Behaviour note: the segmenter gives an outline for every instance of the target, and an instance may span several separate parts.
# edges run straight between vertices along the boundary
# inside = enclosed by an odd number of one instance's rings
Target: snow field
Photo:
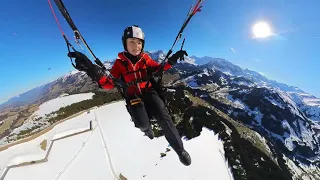
[[[22,179],[22,175],[27,179],[56,179],[55,177],[62,171],[65,166],[75,154],[81,145],[88,135],[88,133],[84,133],[76,136],[70,137],[70,139],[64,139],[60,141],[55,141],[48,158],[48,162],[26,166],[15,168],[10,169],[7,174],[5,179],[12,180]]]
[[[35,126],[39,126],[43,127],[51,125],[48,122],[48,116],[45,116],[53,112],[58,110],[62,107],[65,107],[74,103],[89,99],[92,99],[94,93],[83,93],[81,94],[77,94],[73,95],[63,94],[59,96],[60,97],[48,101],[40,105],[38,110],[33,113],[20,127],[14,129],[11,133],[11,135],[14,134],[10,140],[10,142],[14,140],[11,139],[16,139],[17,135],[15,134],[19,134],[22,130],[26,130],[31,128]],[[0,144],[8,144],[5,142],[5,138],[4,138],[0,140]],[[39,120],[34,120],[37,119]]]
[[[160,158],[160,152],[165,153],[168,143],[164,137],[156,138],[152,140],[145,136],[139,129],[135,128],[125,107],[124,102],[120,101],[115,103],[106,105],[66,121],[58,125],[52,130],[40,137],[29,142],[15,146],[4,151],[0,152],[1,166],[4,167],[8,164],[2,160],[10,161],[15,157],[26,157],[20,156],[23,149],[30,149],[25,154],[32,152],[37,155],[40,151],[38,147],[43,138],[57,138],[83,128],[89,125],[89,120],[94,120],[93,125],[94,130],[60,140],[54,142],[53,146],[48,158],[48,162],[15,168],[10,169],[5,178],[6,180],[27,179],[39,180],[46,179],[50,180],[59,179],[67,180],[72,179],[82,180],[89,179],[117,179],[120,173],[129,180],[142,179],[162,180],[165,179],[201,179],[199,180],[213,179],[230,180],[232,176],[223,156],[223,146],[217,135],[208,129],[204,129],[199,137],[187,141],[183,140],[186,150],[190,153],[193,163],[189,166],[184,166],[179,160],[175,152],[171,149],[164,158]],[[42,153],[42,158],[45,153]],[[19,161],[22,162],[23,158]]]
[[[81,131],[89,128],[89,122],[94,119],[94,113],[83,113],[83,114],[57,125],[52,129],[46,133],[30,141],[10,147],[6,150],[0,152],[0,176],[4,172],[6,167],[12,165],[20,164],[20,163],[33,161],[43,159],[47,153],[49,145],[51,144],[51,140],[70,134]],[[43,140],[47,140],[47,147],[46,151],[43,151],[40,146],[40,144]],[[9,172],[13,170],[11,168]],[[56,146],[56,144],[53,145]]]
[[[58,110],[62,107],[65,107],[74,103],[89,99],[92,99],[94,93],[84,93],[80,94],[77,94],[59,97],[51,100],[44,103],[39,106],[39,110],[34,113],[41,117],[45,117],[45,114],[50,114],[50,113]]]
[[[167,152],[167,156],[160,158],[160,153],[166,151],[166,147],[168,147],[168,143],[164,137],[156,138],[152,140],[143,135],[143,134],[139,129],[135,128],[133,122],[130,121],[130,117],[128,113],[122,113],[127,112],[122,101],[99,108],[96,112],[100,125],[103,130],[103,135],[107,143],[108,148],[115,171],[122,174],[129,179],[183,179],[210,179],[215,178],[222,179],[230,179],[228,169],[220,152],[224,150],[218,144],[217,146],[218,138],[211,130],[204,129],[200,136],[189,141],[183,140],[185,148],[189,152],[192,159],[192,164],[189,166],[185,166],[179,161],[178,157],[171,147],[171,152]],[[101,119],[107,115],[108,119],[103,120]]]

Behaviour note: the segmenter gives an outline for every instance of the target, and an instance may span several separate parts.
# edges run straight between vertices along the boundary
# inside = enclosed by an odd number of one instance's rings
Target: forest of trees
[[[109,103],[113,101],[121,100],[122,98],[121,94],[117,92],[111,93],[107,93],[103,91],[94,91],[95,94],[92,99],[84,100],[61,108],[57,111],[55,112],[53,112],[57,114],[57,116],[50,118],[49,121],[50,123],[54,123],[59,121],[81,111],[89,109],[95,106],[100,106],[104,104]]]

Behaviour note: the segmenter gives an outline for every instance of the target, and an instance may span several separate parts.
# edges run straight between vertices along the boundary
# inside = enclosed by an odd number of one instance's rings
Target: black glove
[[[68,53],[68,57],[75,58],[76,68],[77,69],[80,71],[84,71],[86,72],[91,69],[92,69],[94,65],[93,64],[91,60],[89,60],[87,56],[80,52],[76,52],[78,51],[74,52],[70,52]]]
[[[75,58],[76,68],[77,69],[80,71],[84,71],[93,81],[98,81],[103,75],[103,69],[98,66],[93,64],[91,60],[85,55],[83,53],[79,52],[75,51],[77,52],[70,52],[66,55],[68,55],[68,57]]]
[[[188,56],[187,52],[184,50],[180,50],[178,51],[169,58],[168,57],[168,62],[170,65],[174,65],[176,64],[178,59],[181,58],[179,59],[184,59],[184,55]]]

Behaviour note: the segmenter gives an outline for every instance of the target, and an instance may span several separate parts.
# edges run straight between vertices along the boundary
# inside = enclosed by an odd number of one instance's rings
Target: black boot
[[[144,132],[146,136],[147,136],[151,139],[155,138],[154,137],[154,134],[152,129],[150,127],[148,130]]]
[[[191,158],[189,154],[186,150],[181,151],[183,152],[178,153],[179,159],[183,165],[184,164],[185,166],[189,166],[191,163]]]

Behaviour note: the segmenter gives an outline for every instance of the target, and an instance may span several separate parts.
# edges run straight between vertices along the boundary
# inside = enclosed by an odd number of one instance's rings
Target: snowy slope
[[[81,94],[75,94],[73,95],[63,94],[59,97],[46,102],[40,105],[38,110],[33,113],[20,127],[14,129],[10,134],[12,135],[9,139],[5,138],[0,139],[0,145],[1,145],[5,144],[7,140],[15,140],[17,135],[15,134],[19,134],[22,130],[24,130],[37,126],[41,126],[42,130],[50,125],[47,120],[48,117],[52,117],[49,114],[58,110],[63,107],[65,107],[74,103],[89,99],[92,99],[94,93],[83,93]],[[36,130],[39,128],[35,129]]]
[[[48,142],[54,138],[58,137],[60,133],[61,134],[65,134],[67,132],[72,133],[70,132],[76,130],[76,131],[84,129],[89,127],[89,121],[94,119],[94,113],[83,113],[83,114],[57,125],[53,129],[33,140],[25,143],[16,145],[11,147],[6,150],[0,152],[0,174],[2,174],[5,169],[5,166],[21,163],[27,160],[35,160],[44,159],[46,152],[41,149],[39,145],[44,140],[48,140]],[[69,148],[73,147],[72,142],[68,142],[70,143],[69,147],[65,147],[65,149],[69,149]]]
[[[62,107],[64,107],[72,104],[78,102],[89,99],[92,99],[94,93],[84,93],[80,94],[76,94],[72,95],[64,94],[57,98],[51,100],[44,103],[39,106],[39,110],[34,113],[40,117],[44,117],[45,115],[58,110]]]
[[[173,83],[179,85],[181,81],[188,87],[190,87],[195,95],[202,98],[232,117],[241,121],[249,127],[255,129],[262,136],[271,141],[277,142],[277,147],[300,167],[303,167],[305,172],[311,173],[313,171],[312,166],[319,165],[320,132],[319,119],[320,99],[315,97],[296,88],[285,85],[269,80],[261,75],[247,70],[241,72],[241,69],[231,66],[227,62],[216,60],[212,60],[211,62],[200,66],[194,66],[193,70],[179,69],[181,78]]]
[[[146,51],[147,54],[154,60],[158,62],[162,62],[165,58],[166,54],[161,50],[157,50],[159,51]]]
[[[191,57],[195,59],[196,63],[202,64],[203,65],[193,67],[193,71],[196,71],[198,75],[205,74],[210,77],[200,80],[205,84],[213,83],[217,83],[218,78],[227,78],[226,84],[234,85],[238,85],[242,90],[244,87],[257,88],[265,88],[272,92],[277,91],[281,91],[289,94],[288,98],[293,101],[293,108],[298,109],[304,113],[306,117],[314,121],[320,121],[320,99],[310,94],[303,91],[297,87],[292,86],[277,82],[278,81],[271,80],[257,72],[246,69],[241,68],[224,59],[205,57],[200,58],[193,56]],[[193,88],[198,87],[194,85],[198,82],[194,78],[190,83],[186,82]],[[208,70],[212,70],[216,74],[207,74]],[[188,81],[189,79],[184,77],[185,78],[178,81],[184,80]],[[182,67],[178,72],[184,72]],[[221,86],[226,85],[221,82]],[[189,70],[187,73],[191,73]],[[221,81],[221,79],[218,80]]]
[[[126,111],[122,102],[120,102],[115,104],[109,105],[99,109],[97,112],[98,119],[101,123],[101,128],[109,131],[103,131],[108,147],[110,153],[114,161],[114,165],[118,171],[122,173],[130,179],[140,179],[144,175],[146,175],[145,179],[211,179],[215,177],[219,179],[229,179],[229,174],[224,161],[219,151],[223,152],[223,148],[212,131],[204,130],[204,133],[197,138],[188,141],[184,141],[185,147],[189,152],[192,159],[192,164],[188,167],[186,167],[180,163],[178,157],[173,150],[162,160],[159,158],[160,152],[164,152],[168,144],[164,137],[157,138],[152,141],[145,137],[139,129],[133,127],[133,123],[129,121],[129,114],[123,112]],[[100,119],[100,117],[106,117],[108,114],[108,119]],[[124,115],[119,117],[121,113]],[[119,127],[121,127],[121,131],[119,131]],[[133,165],[135,170],[132,170]],[[205,148],[198,148],[200,147],[207,147]]]
[[[151,140],[144,136],[141,131],[134,127],[127,112],[123,102],[114,103],[106,105],[91,111],[89,114],[85,113],[80,116],[64,122],[52,130],[38,138],[29,142],[12,147],[4,151],[0,152],[0,159],[1,167],[0,174],[4,172],[4,167],[15,162],[22,161],[27,157],[31,160],[29,155],[33,153],[33,158],[38,159],[42,157],[44,153],[39,150],[39,143],[44,139],[50,140],[55,136],[59,136],[67,131],[80,129],[86,126],[90,120],[94,120],[94,130],[89,132],[61,140],[55,142],[48,158],[48,162],[33,165],[14,168],[10,169],[6,176],[5,180],[20,179],[79,179],[113,179],[121,173],[124,176],[129,179],[202,179],[232,179],[228,166],[225,162],[223,152],[224,154],[222,143],[212,131],[205,129],[199,137],[184,142],[185,147],[189,152],[192,158],[192,164],[189,166],[185,166],[180,163],[178,157],[172,149],[166,154],[168,155],[160,159],[160,153],[165,151],[168,146],[168,144],[164,137],[156,138]]]
[[[302,93],[292,92],[288,92],[293,100],[295,101],[302,111],[304,111],[308,117],[309,118],[315,121],[320,121],[320,99],[308,93]]]
[[[197,65],[195,61],[196,60],[187,56],[183,59],[185,60],[180,61],[179,59],[178,63],[186,63],[194,65]]]

